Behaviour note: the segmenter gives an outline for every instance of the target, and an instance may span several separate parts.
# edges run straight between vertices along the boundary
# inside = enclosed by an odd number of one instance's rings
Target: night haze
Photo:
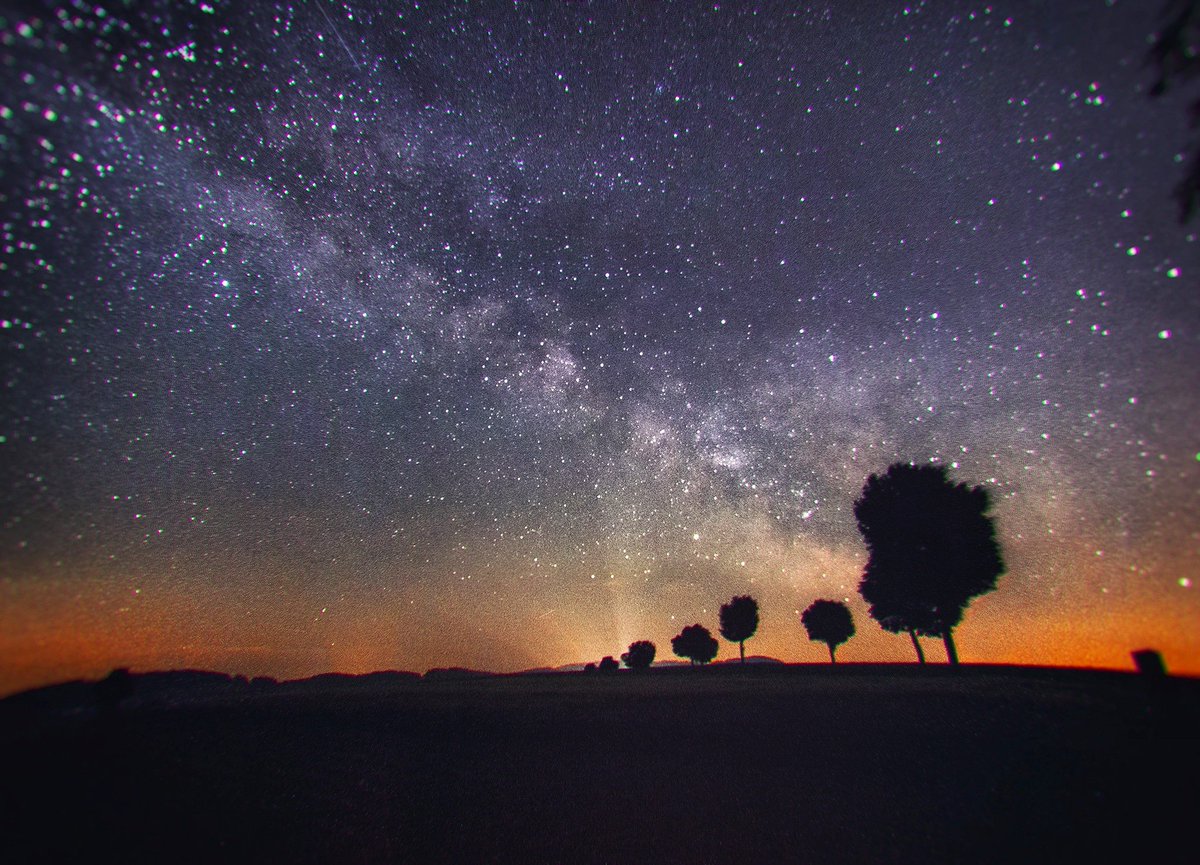
[[[1152,99],[1148,49],[1161,12],[1157,2],[1077,0],[1057,4],[874,2],[798,4],[260,3],[6,4],[0,15],[0,340],[5,386],[0,408],[0,694],[111,670],[192,667],[275,677],[449,666],[505,671],[596,660],[646,638],[668,659],[671,637],[695,622],[716,633],[719,605],[746,593],[758,599],[760,622],[746,654],[824,664],[828,650],[808,640],[799,614],[820,597],[847,603],[857,627],[837,661],[914,661],[911,643],[871,622],[857,588],[867,557],[852,510],[867,477],[898,461],[948,465],[952,479],[988,488],[1006,568],[995,591],[973,601],[955,635],[963,662],[1131,667],[1130,650],[1154,646],[1172,671],[1200,674],[1199,220],[1181,224],[1171,190],[1184,174],[1188,139],[1186,91]]]

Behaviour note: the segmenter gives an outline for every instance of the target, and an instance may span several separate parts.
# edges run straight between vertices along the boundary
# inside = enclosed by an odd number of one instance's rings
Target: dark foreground
[[[1119,673],[991,668],[844,667],[653,670],[647,674],[526,676],[465,681],[413,681],[261,692],[49,719],[3,711],[0,862],[510,862],[609,863],[859,862],[888,863],[1198,861],[1195,828],[1200,800],[1200,681],[1174,679],[1157,682]]]

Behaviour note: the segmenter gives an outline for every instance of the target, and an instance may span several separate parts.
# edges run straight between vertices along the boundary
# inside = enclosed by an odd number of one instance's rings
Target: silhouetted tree
[[[831,663],[836,663],[835,653],[836,647],[854,635],[855,629],[851,612],[844,603],[824,599],[815,601],[802,613],[801,620],[808,634],[810,640],[825,642],[828,646]]]
[[[611,656],[605,656],[600,660],[598,667],[599,672],[604,673],[609,673],[616,672],[619,668],[618,662]]]
[[[744,641],[753,636],[758,626],[758,606],[753,597],[746,595],[734,597],[720,608],[720,633],[725,639],[739,644],[741,662],[745,663]]]
[[[630,644],[627,652],[622,655],[621,659],[629,669],[640,670],[650,667],[656,655],[656,645],[649,641],[642,640]]]
[[[1200,53],[1195,49],[1200,40],[1200,0],[1168,0],[1163,10],[1164,24],[1154,38],[1149,57],[1156,70],[1157,77],[1149,92],[1156,97],[1165,94],[1172,86],[1197,82],[1200,77]],[[1189,105],[1190,125],[1194,134],[1186,172],[1173,193],[1180,206],[1180,219],[1186,223],[1200,207],[1200,96],[1196,96]]]
[[[995,589],[998,578],[1005,570],[990,511],[991,503],[986,489],[951,481],[944,466],[895,464],[883,475],[871,475],[855,505],[855,515],[870,556],[858,589],[870,606],[870,615],[889,630],[915,633],[943,638],[950,664],[959,663],[952,635],[971,599]]]
[[[694,624],[683,629],[680,634],[672,639],[672,650],[677,656],[688,659],[694,664],[704,664],[713,660],[717,654],[718,642],[705,627],[699,624]]]
[[[120,704],[133,695],[134,689],[134,680],[128,668],[115,668],[105,678],[97,682],[95,686],[95,695],[99,708],[104,711],[114,711],[119,708]]]
[[[593,662],[587,662],[584,667],[583,672],[587,674],[592,674],[597,672],[597,665]]]

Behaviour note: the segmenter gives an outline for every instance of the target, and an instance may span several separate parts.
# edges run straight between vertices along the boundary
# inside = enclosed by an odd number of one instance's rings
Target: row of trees
[[[802,619],[811,639],[828,642],[832,661],[835,647],[853,635],[854,629],[849,610],[841,603],[821,600],[816,602],[806,610]],[[756,633],[759,620],[757,602],[752,596],[736,596],[721,607],[719,615],[720,633],[727,640],[738,643],[741,663],[745,662],[744,642]],[[718,643],[704,626],[695,624],[684,628],[672,641],[672,648],[675,654],[696,664],[712,662],[717,653]]]
[[[726,640],[739,643],[741,662],[745,662],[744,642],[756,633],[758,625],[758,605],[754,598],[748,595],[734,597],[720,608],[720,633]],[[706,664],[714,659],[718,650],[718,642],[704,626],[696,624],[684,628],[671,642],[674,653],[679,657],[687,659],[694,664]],[[636,641],[620,658],[629,669],[643,669],[652,665],[656,652],[656,646],[648,641]],[[595,669],[601,671],[618,669],[616,663],[610,656],[606,656]],[[589,670],[594,666],[589,664],[585,669]]]
[[[852,616],[845,604],[836,601],[817,600],[805,610],[801,618],[811,640],[826,643],[829,649],[831,662],[836,662],[835,653],[837,646],[847,641],[855,632]],[[758,604],[751,596],[736,596],[729,603],[722,606],[720,613],[720,632],[723,637],[739,644],[741,662],[745,663],[744,642],[756,633],[758,622]],[[706,628],[698,623],[684,628],[672,641],[672,649],[677,656],[688,659],[695,665],[711,662],[717,654],[718,643]]]
[[[942,638],[950,664],[959,663],[953,633],[971,600],[994,589],[1005,568],[990,512],[991,499],[985,488],[952,482],[944,466],[895,463],[883,475],[871,474],[853,508],[858,527],[870,555],[858,588],[869,607],[869,613],[886,632],[909,634],[920,663],[926,662],[918,636]],[[852,615],[844,603],[823,599],[813,602],[800,617],[810,639],[827,644],[831,663],[836,663],[835,650],[856,633]],[[719,609],[720,636],[739,645],[740,661],[745,662],[744,642],[756,633],[759,622],[758,604],[751,595],[736,596]],[[696,624],[686,627],[671,640],[673,653],[696,664],[705,664],[715,659],[719,644],[706,627]],[[621,658],[632,669],[649,667],[655,657],[655,645],[639,640]],[[605,658],[614,670],[618,666],[612,658]]]
[[[738,643],[741,662],[745,662],[744,643],[756,633],[759,621],[757,601],[749,595],[736,596],[719,609],[720,634],[729,641]],[[718,649],[718,643],[706,628],[699,624],[694,624],[683,629],[680,634],[672,639],[672,650],[679,657],[690,660],[694,664],[705,664],[714,659]]]

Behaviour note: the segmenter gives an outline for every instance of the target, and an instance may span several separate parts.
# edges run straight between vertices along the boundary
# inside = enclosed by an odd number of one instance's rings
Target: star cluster
[[[1009,572],[969,613],[959,642],[965,659],[1122,665],[1134,641],[1165,647],[1169,665],[1200,670],[1196,633],[1198,340],[1200,251],[1194,227],[1177,224],[1170,198],[1187,142],[1182,99],[1151,100],[1144,52],[1157,20],[1145,3],[816,3],[810,4],[200,3],[30,3],[0,15],[0,344],[3,355],[0,681],[7,689],[116,667],[204,666],[274,675],[456,664],[508,670],[619,653],[633,639],[668,640],[737,592],[759,597],[764,624],[749,648],[787,659],[821,659],[803,639],[797,613],[818,596],[850,600],[860,625],[846,659],[907,659],[905,642],[877,631],[854,592],[864,557],[851,506],[866,477],[896,460],[939,461],[992,490]]]

